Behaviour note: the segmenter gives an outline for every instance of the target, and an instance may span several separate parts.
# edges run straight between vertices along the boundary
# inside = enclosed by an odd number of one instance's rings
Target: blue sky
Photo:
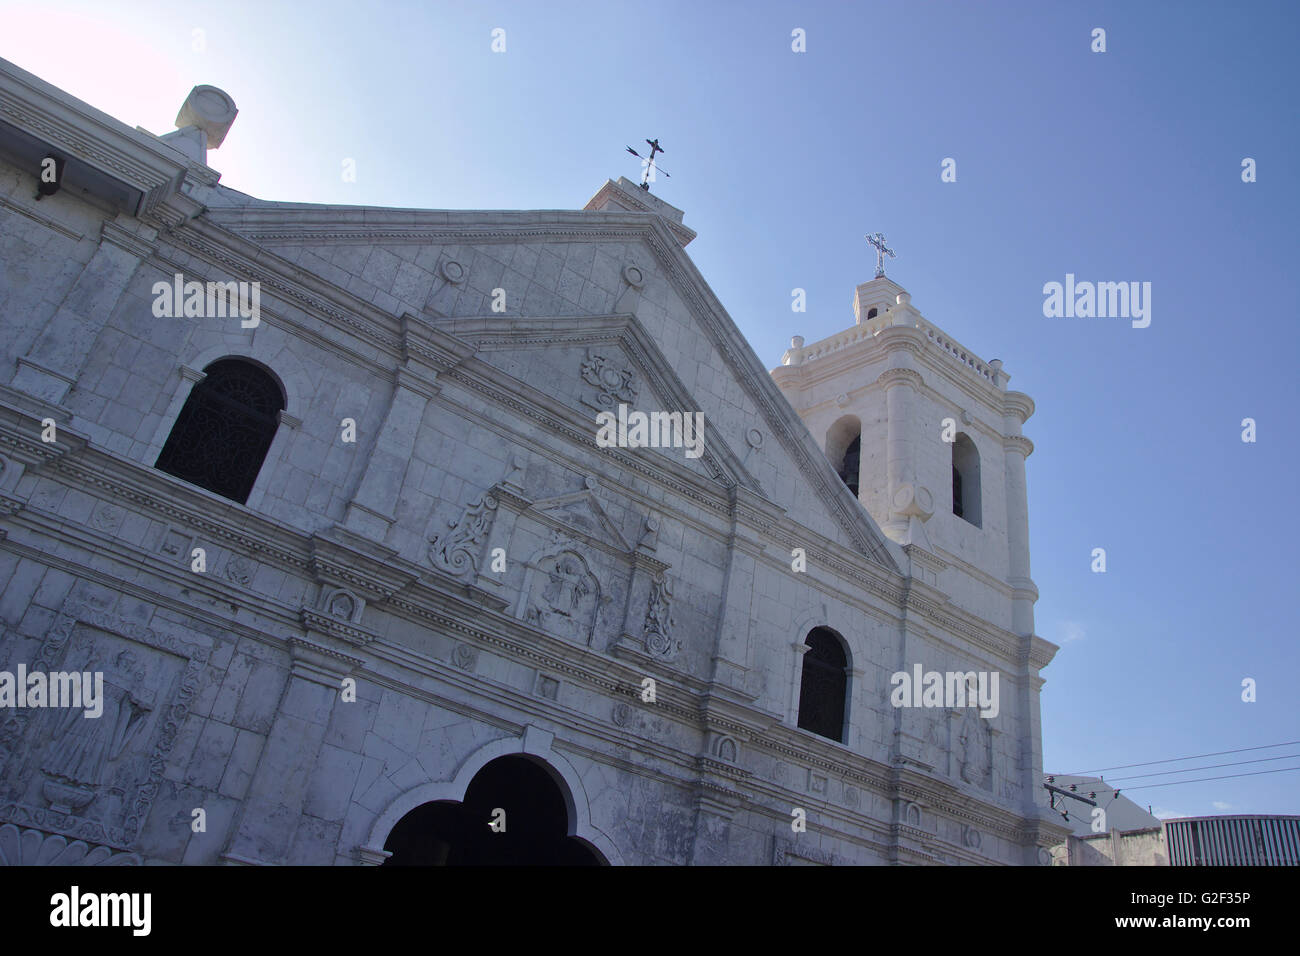
[[[1287,3],[558,3],[71,2],[0,3],[0,55],[128,123],[165,134],[191,85],[207,82],[227,90],[242,110],[224,146],[209,155],[226,185],[266,199],[432,208],[580,208],[608,177],[640,175],[624,146],[657,136],[666,148],[655,192],[683,210],[699,237],[687,250],[765,364],[775,366],[793,333],[813,341],[852,324],[851,291],[875,270],[862,234],[882,230],[899,256],[887,268],[926,316],[985,359],[998,358],[1039,409],[1024,429],[1037,448],[1028,465],[1037,632],[1063,647],[1047,671],[1042,700],[1046,768],[1069,772],[1299,740],[1300,647],[1294,621],[1297,519],[1297,210],[1299,4]],[[1300,812],[1294,772],[1126,792],[1163,815]],[[1070,273],[1082,280],[1151,282],[1151,325],[1141,330],[1122,319],[1044,318],[1042,285]],[[1131,782],[1142,784],[1300,765],[1299,758]],[[1199,761],[1199,765],[1300,753],[1300,745]],[[789,311],[794,287],[807,289],[808,312]],[[1107,549],[1107,573],[1089,570],[1094,547]],[[1242,158],[1256,159],[1258,182],[1241,182]],[[940,161],[956,159],[957,182],[940,182]],[[1258,442],[1241,442],[1244,417],[1257,420]],[[1240,701],[1245,677],[1257,680],[1257,702]],[[806,30],[806,53],[791,52],[792,29]],[[1106,29],[1106,53],[1090,51],[1095,27]],[[506,52],[492,53],[490,31],[505,29]],[[342,182],[343,159],[356,160],[357,182]]]

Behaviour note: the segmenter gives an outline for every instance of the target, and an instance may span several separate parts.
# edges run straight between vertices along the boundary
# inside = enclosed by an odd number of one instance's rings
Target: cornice
[[[1002,440],[1002,446],[1005,452],[1015,452],[1020,454],[1025,458],[1029,457],[1034,450],[1034,446],[1031,440],[1021,435],[1014,435],[1012,436],[1004,436]]]
[[[1002,406],[1004,414],[1014,414],[1019,418],[1022,426],[1035,411],[1035,404],[1028,394],[1017,391],[1007,391],[1002,393]]]
[[[318,610],[304,606],[300,611],[300,620],[303,626],[310,631],[328,635],[344,642],[363,647],[377,639],[377,635],[363,628],[338,619]]]
[[[321,318],[332,320],[340,327],[388,353],[396,360],[401,356],[404,343],[396,317],[387,315],[313,274],[294,266],[271,251],[257,246],[238,234],[219,227],[219,222],[209,215],[168,233],[167,239],[208,262],[222,265],[233,274],[260,282],[266,289],[275,291],[285,301]],[[217,222],[217,228],[208,225]]]
[[[921,330],[913,326],[890,325],[881,329],[870,342],[887,353],[902,351],[918,357],[924,354],[926,338]]]
[[[0,208],[5,208],[32,221],[43,228],[76,242],[88,238],[85,234],[72,230],[65,225],[50,217],[41,214],[33,208],[15,201],[11,197],[0,195]]]
[[[906,368],[890,368],[881,373],[875,381],[887,391],[892,387],[898,385],[907,385],[918,390],[923,388],[925,384],[923,376],[914,370]]]
[[[111,220],[107,220],[102,223],[101,230],[102,241],[118,247],[130,253],[140,259],[148,259],[156,249],[156,244],[152,236],[143,236],[125,228],[118,222]]]
[[[1047,666],[1054,658],[1060,647],[1036,635],[1032,635],[1027,639],[1021,639],[1025,643],[1021,651],[1020,658],[1024,664],[1036,671],[1040,671]]]

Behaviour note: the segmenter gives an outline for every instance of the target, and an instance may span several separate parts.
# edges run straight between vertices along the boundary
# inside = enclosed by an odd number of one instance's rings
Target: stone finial
[[[177,116],[175,123],[178,129],[194,126],[206,135],[208,148],[215,148],[220,146],[239,112],[232,98],[222,90],[210,85],[198,85],[191,90]]]

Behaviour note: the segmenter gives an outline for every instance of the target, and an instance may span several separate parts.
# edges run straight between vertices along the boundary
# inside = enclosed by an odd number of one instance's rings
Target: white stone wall
[[[853,504],[798,416],[790,409],[659,215],[636,212],[410,212],[253,203],[126,127],[105,132],[161,170],[188,169],[182,191],[158,185],[150,211],[131,217],[61,193],[35,204],[31,173],[0,162],[5,367],[0,367],[0,581],[0,663],[133,647],[152,709],[127,762],[108,768],[139,812],[97,795],[83,824],[108,846],[159,863],[373,863],[399,814],[426,799],[449,799],[492,754],[528,753],[555,769],[573,795],[580,834],[615,863],[1032,862],[1054,834],[1028,789],[1038,751],[1036,667],[1006,684],[984,786],[962,781],[951,735],[958,716],[891,708],[888,676],[922,650],[927,666],[1004,667],[1018,653],[1006,613],[950,569],[918,590],[926,606],[903,605],[914,562]],[[247,505],[234,504],[152,467],[191,388],[208,363],[231,355],[259,362],[282,383],[288,403]],[[677,450],[597,449],[584,362],[593,349],[634,377],[637,408],[702,411],[709,426],[705,457],[690,461]],[[849,726],[844,744],[798,730],[799,643],[818,625],[838,631],[852,660]],[[188,278],[261,281],[261,325],[249,330],[230,318],[155,318],[150,288],[180,271]],[[0,755],[17,825],[63,832],[40,806],[50,725],[0,718]],[[568,550],[583,559],[574,616],[564,621],[539,598],[551,559]],[[671,585],[671,653],[655,654],[644,631],[655,580]],[[454,539],[477,506],[487,525],[464,543],[468,563],[439,563],[430,542]],[[47,110],[80,108],[71,99],[29,83],[19,91]],[[969,559],[999,578],[1004,566],[976,540]],[[658,702],[643,704],[633,691],[647,675],[658,681]],[[791,808],[809,809],[808,833],[791,833]],[[486,569],[490,547],[506,552],[505,573]],[[38,438],[46,414],[58,421],[58,442]],[[791,572],[794,547],[808,552],[808,572]],[[341,419],[356,420],[356,444],[341,441]],[[207,810],[206,833],[189,828],[193,808]],[[356,680],[357,701],[339,700],[343,678]],[[204,548],[208,570],[194,574],[188,556]],[[356,613],[330,614],[340,589]],[[506,290],[506,312],[491,311],[494,289]],[[984,496],[1001,494],[989,467]],[[889,782],[902,757],[903,786]],[[986,534],[999,512],[986,504]]]

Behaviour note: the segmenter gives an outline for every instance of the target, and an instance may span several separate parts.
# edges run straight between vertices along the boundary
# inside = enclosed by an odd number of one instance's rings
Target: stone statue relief
[[[991,735],[986,720],[978,717],[974,710],[967,710],[960,725],[959,748],[961,766],[960,773],[962,781],[987,789],[991,775],[991,769],[989,747]]]
[[[49,779],[43,789],[44,796],[57,808],[76,810],[89,804],[106,781],[106,768],[128,750],[152,710],[152,696],[145,688],[146,670],[132,650],[124,650],[115,655],[109,668],[97,661],[90,664],[88,670],[104,672],[103,710],[99,718],[86,718],[82,709],[68,708],[55,714],[51,729],[51,741],[40,766]]]
[[[590,643],[601,598],[600,583],[579,554],[570,549],[542,558],[530,570],[531,586],[527,589],[524,618],[528,622],[558,635]]]

